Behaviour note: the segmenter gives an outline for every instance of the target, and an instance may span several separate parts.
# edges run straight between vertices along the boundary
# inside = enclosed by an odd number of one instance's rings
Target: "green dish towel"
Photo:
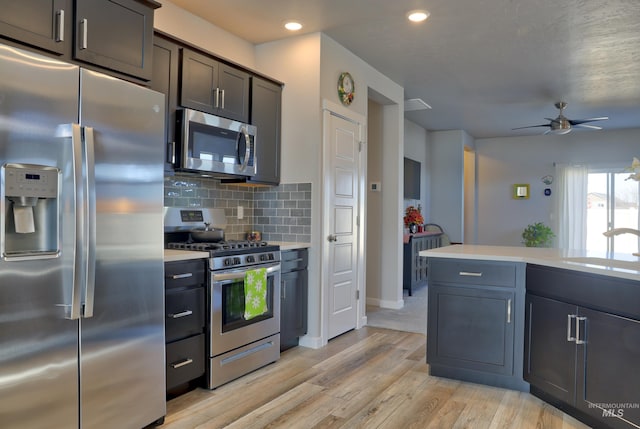
[[[260,269],[250,270],[245,273],[245,280],[244,284],[245,290],[245,308],[244,317],[246,321],[266,313],[268,311],[267,300],[267,273],[266,268],[258,268]]]

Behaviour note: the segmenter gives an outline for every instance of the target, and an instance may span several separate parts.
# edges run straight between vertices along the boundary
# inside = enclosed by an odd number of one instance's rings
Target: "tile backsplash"
[[[261,232],[264,241],[311,242],[311,183],[284,184],[269,187],[222,184],[219,180],[186,175],[176,175],[174,176],[165,176],[164,189],[164,205],[171,207],[191,207],[224,208],[227,219],[226,238],[231,240],[238,239],[245,239],[248,231],[256,230]],[[243,219],[238,219],[238,207],[242,207]]]

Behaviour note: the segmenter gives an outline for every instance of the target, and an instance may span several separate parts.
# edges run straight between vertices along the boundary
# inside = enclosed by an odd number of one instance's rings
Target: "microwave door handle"
[[[242,126],[240,130],[240,133],[244,136],[246,144],[245,145],[245,154],[244,161],[240,170],[243,171],[247,168],[251,151],[251,141],[250,136],[247,130],[246,126]]]

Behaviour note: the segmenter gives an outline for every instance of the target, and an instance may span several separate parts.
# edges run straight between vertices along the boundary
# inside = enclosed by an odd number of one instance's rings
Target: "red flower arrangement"
[[[414,224],[420,225],[424,223],[424,219],[419,209],[413,206],[408,206],[405,211],[404,220],[404,225],[408,227],[409,225]]]

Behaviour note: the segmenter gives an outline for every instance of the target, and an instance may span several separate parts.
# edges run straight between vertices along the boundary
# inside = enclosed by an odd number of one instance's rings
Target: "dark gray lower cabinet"
[[[175,396],[199,384],[198,380],[205,375],[205,318],[206,314],[205,303],[205,264],[204,260],[165,262],[165,308],[166,370],[166,388],[168,396]]]
[[[513,353],[514,325],[509,308],[515,301],[514,291],[485,290],[473,288],[432,285],[429,291],[429,299],[434,299],[432,322],[437,325],[437,334],[434,341],[430,342],[431,364],[440,364],[500,374],[513,374]]]
[[[307,333],[308,279],[308,253],[307,249],[298,249],[282,252],[281,291],[281,320],[280,347],[281,351],[297,346],[299,341],[299,338]]]
[[[520,390],[528,391],[528,385],[522,380],[522,367],[524,320],[524,264],[484,261],[472,261],[449,259],[429,258],[429,267],[427,343],[427,358],[430,374]]]
[[[525,378],[531,385],[531,392],[594,427],[603,428],[628,429],[640,427],[640,321],[635,318],[613,314],[603,309],[588,308],[589,302],[595,307],[605,305],[609,295],[624,296],[626,287],[634,288],[633,282],[605,276],[599,276],[548,268],[534,267],[528,268],[526,306]],[[640,284],[635,282],[636,293],[640,296]],[[580,292],[570,297],[571,288]],[[639,299],[635,297],[637,312]],[[559,295],[551,297],[537,294]]]
[[[530,382],[533,393],[563,408],[567,404],[586,416],[586,422],[597,427],[630,428],[640,424],[640,321],[601,312],[551,299],[527,294],[527,335],[525,361],[525,379]]]

